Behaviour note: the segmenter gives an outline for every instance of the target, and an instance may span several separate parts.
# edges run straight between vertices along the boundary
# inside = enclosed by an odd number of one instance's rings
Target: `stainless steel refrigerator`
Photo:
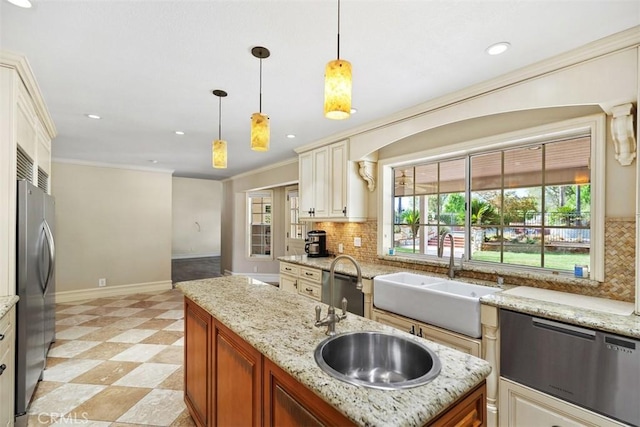
[[[49,347],[55,338],[55,309],[54,305],[55,281],[54,209],[55,205],[53,197],[27,181],[22,180],[17,182],[17,215],[16,292],[19,297],[16,315],[16,366],[15,403],[16,425],[26,425],[26,412],[37,383],[41,379],[45,364],[45,360]]]

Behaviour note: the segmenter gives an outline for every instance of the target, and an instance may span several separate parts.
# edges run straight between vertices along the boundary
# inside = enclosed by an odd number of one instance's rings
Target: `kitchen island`
[[[324,316],[327,306],[297,295],[284,292],[273,286],[240,275],[178,283],[177,287],[185,294],[187,306],[192,302],[222,325],[223,332],[228,329],[251,347],[241,350],[248,355],[254,350],[265,358],[265,367],[269,363],[283,371],[324,403],[328,404],[353,424],[367,426],[418,426],[431,424],[462,398],[482,386],[491,369],[489,364],[483,360],[352,314],[336,325],[337,333],[362,330],[387,332],[423,342],[436,353],[442,364],[442,371],[432,382],[416,388],[390,391],[359,387],[332,378],[319,368],[314,359],[314,350],[326,337],[324,328],[315,327],[315,305],[321,305]],[[207,345],[203,343],[195,343],[186,336],[185,364],[188,372],[189,357],[195,357],[189,345]],[[206,421],[200,421],[204,424],[214,425],[211,414],[202,409]],[[215,394],[212,386],[203,386],[202,390],[207,396]],[[269,411],[265,409],[264,425],[269,425]],[[185,313],[187,336],[190,317]],[[190,382],[190,374],[186,372],[186,379]],[[205,339],[208,335],[205,331],[201,336]]]

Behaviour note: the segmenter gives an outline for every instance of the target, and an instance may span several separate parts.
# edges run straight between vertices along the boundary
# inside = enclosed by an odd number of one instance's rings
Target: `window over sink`
[[[443,233],[450,233],[454,243],[454,257],[473,263],[498,264],[509,269],[524,269],[531,268],[558,273],[574,274],[575,265],[585,266],[593,280],[603,280],[604,220],[604,120],[600,115],[515,133],[507,136],[468,142],[421,153],[413,159],[389,159],[383,170],[390,199],[386,199],[383,213],[392,212],[388,220],[382,221],[394,229],[384,231],[385,241],[380,249],[393,247],[396,255],[429,259],[437,255],[438,243]],[[444,257],[450,257],[450,243],[447,237],[444,247]]]

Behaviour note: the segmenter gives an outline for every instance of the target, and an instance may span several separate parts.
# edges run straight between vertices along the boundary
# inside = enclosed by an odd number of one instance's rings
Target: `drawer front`
[[[299,267],[293,264],[281,262],[280,265],[280,273],[283,274],[298,276],[299,272]]]
[[[299,275],[301,279],[311,282],[321,284],[322,278],[322,270],[304,267],[300,267]]]
[[[301,294],[321,302],[321,298],[322,286],[319,284],[315,283],[304,280],[300,280],[298,286],[298,290],[299,294]]]
[[[14,326],[14,320],[15,306],[0,320],[0,355],[4,355],[8,351],[11,341],[14,340],[13,334]]]

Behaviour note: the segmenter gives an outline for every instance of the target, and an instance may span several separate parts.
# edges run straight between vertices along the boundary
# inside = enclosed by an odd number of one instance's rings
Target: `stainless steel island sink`
[[[393,390],[415,387],[426,384],[436,378],[440,372],[441,366],[440,360],[434,352],[423,344],[401,336],[380,332],[364,332],[360,331],[341,334],[329,338],[320,343],[314,352],[315,359],[320,368],[334,378],[353,384],[371,388]]]

